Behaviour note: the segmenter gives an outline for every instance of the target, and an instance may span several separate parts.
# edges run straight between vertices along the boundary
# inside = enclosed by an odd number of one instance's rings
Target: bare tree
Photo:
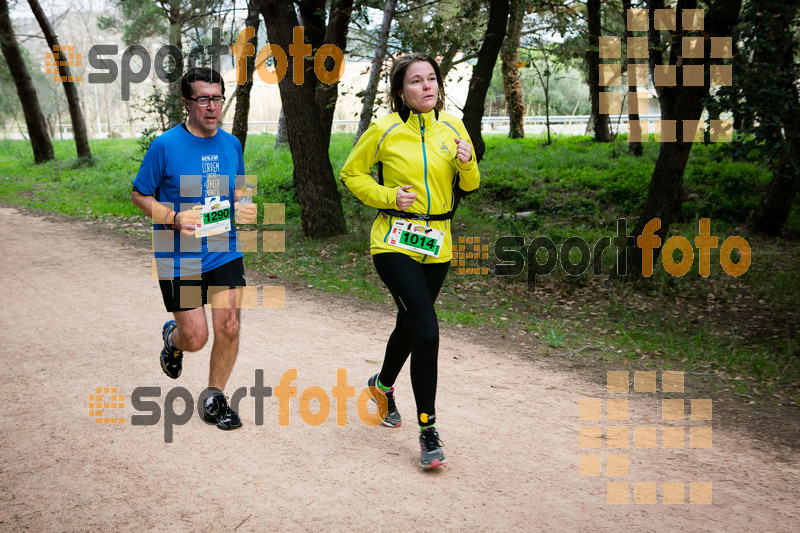
[[[506,34],[501,51],[501,68],[507,109],[510,121],[509,138],[524,138],[524,127],[525,105],[519,75],[519,62],[518,51],[520,44],[525,11],[525,0],[511,0],[507,34]]]
[[[704,106],[704,100],[709,93],[709,81],[708,62],[710,58],[710,47],[705,47],[704,58],[688,58],[682,56],[682,38],[689,34],[690,30],[683,29],[664,36],[654,27],[654,9],[664,9],[664,0],[648,0],[650,27],[648,34],[649,46],[649,65],[652,78],[656,66],[664,65],[664,50],[669,54],[669,66],[677,70],[678,65],[700,65],[703,71],[703,83],[699,85],[690,79],[687,68],[681,68],[681,76],[674,86],[656,85],[661,111],[662,124],[675,124],[675,139],[668,139],[665,131],[663,136],[644,207],[633,231],[633,235],[641,235],[646,224],[654,219],[660,219],[660,228],[655,233],[660,239],[660,245],[653,250],[653,260],[657,257],[668,235],[670,225],[676,211],[680,206],[680,196],[683,176],[693,144],[695,131],[691,131],[691,125],[699,123]],[[723,37],[731,35],[733,26],[737,23],[742,0],[714,0],[705,13],[703,35],[711,37]],[[642,249],[632,244],[620,251],[620,263],[629,265],[633,272],[642,272]],[[697,0],[679,0],[676,8],[679,13],[697,7]]]
[[[295,83],[294,61],[287,61],[287,70],[278,84],[286,120],[288,139],[294,165],[293,175],[300,209],[303,234],[313,238],[321,238],[346,233],[346,227],[339,192],[328,153],[330,134],[332,110],[321,110],[318,101],[328,102],[332,92],[317,89],[322,83],[313,74],[313,63],[306,59],[302,83]],[[298,18],[293,3],[276,0],[258,0],[259,9],[264,19],[270,42],[287,51],[294,40],[293,34]],[[324,15],[325,0],[309,0],[301,3],[301,10],[304,27],[314,27],[308,35],[313,47],[318,48],[327,34]],[[343,17],[349,17],[349,9],[344,13],[329,17],[339,27]],[[325,41],[345,49],[343,34],[331,31],[340,38],[339,42]],[[343,8],[343,3],[333,2],[331,8]]]
[[[473,142],[476,157],[479,162],[485,151],[485,145],[481,132],[481,126],[486,98],[495,65],[504,39],[509,11],[509,0],[490,0],[489,19],[484,40],[478,55],[478,60],[474,68],[463,112],[463,122]]]
[[[611,142],[612,138],[611,134],[609,116],[601,113],[599,101],[601,92],[599,74],[600,70],[599,47],[599,39],[601,32],[601,0],[587,0],[588,45],[585,56],[586,56],[588,83],[590,89],[591,111],[595,141],[600,142]]]
[[[243,84],[237,79],[238,84],[235,93],[236,104],[232,127],[232,134],[238,138],[244,151],[246,143],[248,131],[248,121],[250,106],[250,96],[253,83],[253,76],[255,69],[255,54],[246,57],[246,80]],[[255,0],[249,0],[248,5],[248,15],[245,22],[245,26],[254,28],[254,36],[247,42],[253,45],[254,50],[258,49],[257,35],[260,21],[258,9]]]
[[[9,14],[9,8],[7,0],[0,0],[0,48],[9,68],[21,103],[27,126],[36,164],[54,159],[54,152],[32,79],[26,65],[15,36]]]
[[[386,54],[389,32],[396,5],[396,0],[387,0],[384,10],[381,28],[378,35],[378,40],[375,54],[372,60],[370,73],[366,90],[364,91],[362,108],[360,116],[359,125],[354,144],[356,143],[367,128],[372,120],[373,114],[373,108],[377,92],[379,79],[383,64]]]
[[[635,124],[639,119],[638,107],[635,113],[630,111],[634,106],[639,104],[633,104],[629,98],[628,101],[628,120],[629,124]],[[641,156],[643,152],[642,142],[629,141],[629,151],[636,156]],[[631,56],[632,51],[629,44],[626,48],[627,52],[627,57],[626,61],[627,65],[632,65],[637,63],[637,59]],[[626,21],[628,9],[631,9],[631,0],[622,0],[624,22]],[[630,43],[630,38],[634,36],[634,32],[626,28],[625,35]]]
[[[78,156],[84,158],[91,159],[91,153],[88,140],[88,136],[78,94],[77,87],[68,64],[68,54],[61,49],[57,36],[37,0],[27,0],[43,32],[49,48],[53,51],[53,57],[58,63],[59,73],[66,97],[72,124],[73,137],[75,141]]]

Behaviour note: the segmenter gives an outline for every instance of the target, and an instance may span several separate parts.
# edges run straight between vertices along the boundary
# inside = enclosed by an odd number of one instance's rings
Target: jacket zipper
[[[427,203],[427,207],[426,214],[429,215],[430,213],[430,194],[428,185],[427,180],[427,159],[425,145],[425,128],[421,112],[418,116],[420,123],[421,138],[423,155],[424,173],[424,181],[426,189]],[[422,260],[423,264],[427,256],[423,253]],[[430,228],[430,222],[426,220],[426,225]]]

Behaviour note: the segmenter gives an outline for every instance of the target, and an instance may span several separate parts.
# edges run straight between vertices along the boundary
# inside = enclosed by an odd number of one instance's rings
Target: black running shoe
[[[421,452],[420,465],[423,469],[427,470],[442,466],[447,462],[441,449],[442,444],[435,427],[431,426],[421,431],[419,435]]]
[[[233,430],[241,427],[242,425],[239,415],[229,407],[225,396],[219,394],[213,396],[212,402],[204,407],[204,422],[212,424],[216,424],[219,429],[226,430]]]
[[[175,348],[168,342],[169,334],[178,326],[174,320],[170,320],[165,323],[162,328],[162,337],[164,342],[164,346],[161,352],[160,359],[161,367],[165,374],[171,378],[176,379],[181,375],[183,352]]]
[[[384,419],[382,422],[383,425],[392,428],[401,426],[401,417],[396,407],[393,391],[394,392],[393,386],[389,391],[383,392],[378,385],[379,374],[376,374],[367,380],[367,390],[371,398],[371,401],[378,405],[378,402],[375,396],[374,397],[375,392],[384,394],[387,400],[388,405],[388,409]]]

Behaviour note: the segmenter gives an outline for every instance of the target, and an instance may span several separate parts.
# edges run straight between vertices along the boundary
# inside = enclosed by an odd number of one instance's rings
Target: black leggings
[[[434,303],[446,276],[450,263],[419,263],[403,253],[380,253],[372,256],[378,274],[391,293],[398,308],[396,324],[387,344],[384,361],[380,373],[380,381],[384,385],[391,388],[410,353],[411,357],[410,375],[417,408],[418,424],[427,426],[435,421],[435,404],[439,339],[439,329]]]

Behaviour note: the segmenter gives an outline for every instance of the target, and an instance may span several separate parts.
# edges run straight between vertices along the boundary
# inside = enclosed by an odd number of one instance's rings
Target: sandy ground
[[[136,387],[161,387],[160,408],[171,387],[184,386],[196,397],[206,383],[210,347],[185,357],[183,376],[172,382],[159,369],[160,327],[167,318],[156,283],[150,277],[150,254],[86,223],[58,223],[0,207],[0,267],[6,304],[0,307],[0,345],[2,386],[0,448],[0,530],[109,531],[113,530],[326,531],[410,530],[541,531],[800,531],[800,465],[797,452],[765,444],[719,421],[661,421],[661,400],[652,394],[633,392],[608,394],[604,386],[511,354],[467,342],[456,330],[443,330],[437,414],[448,466],[424,474],[417,466],[419,450],[407,367],[396,385],[399,410],[408,422],[400,428],[368,427],[358,418],[355,399],[347,401],[347,425],[337,426],[334,399],[328,420],[315,428],[302,421],[299,398],[290,399],[289,426],[279,426],[278,399],[265,398],[263,425],[255,424],[255,401],[249,395],[240,402],[244,428],[228,433],[204,424],[196,414],[184,425],[174,427],[173,443],[164,442],[164,416],[156,426],[132,426],[130,395]],[[335,303],[310,291],[287,290],[285,309],[244,309],[240,354],[227,390],[254,386],[256,369],[263,369],[265,385],[276,387],[285,371],[296,368],[299,395],[310,386],[323,387],[330,397],[338,369],[346,369],[348,383],[359,393],[367,376],[377,372],[392,318],[358,304]],[[580,421],[580,398],[629,398],[629,421]],[[125,409],[105,409],[105,416],[125,417],[124,425],[97,425],[88,413],[89,396],[99,387],[115,387],[126,396]],[[658,449],[634,448],[633,426],[658,427]],[[712,448],[690,449],[689,426],[713,426]],[[663,449],[662,426],[686,427],[685,448]],[[630,426],[629,448],[611,450],[606,434],[609,426]],[[601,456],[600,476],[579,476],[580,454]],[[684,482],[684,504],[664,504],[664,482]],[[607,504],[608,482],[627,483],[628,504]],[[601,448],[579,448],[579,427],[602,426],[604,438],[585,441]],[[628,454],[628,475],[609,476],[608,455]],[[634,486],[642,498],[650,487],[640,482],[655,482],[655,504],[635,503]],[[712,504],[689,503],[706,495],[696,482],[711,482]],[[176,401],[175,412],[183,413],[182,400]]]

